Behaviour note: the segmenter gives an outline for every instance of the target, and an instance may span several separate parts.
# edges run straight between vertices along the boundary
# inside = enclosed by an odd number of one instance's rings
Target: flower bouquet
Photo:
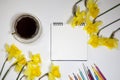
[[[97,0],[80,0],[76,2],[73,6],[72,14],[73,14],[72,18],[70,18],[70,20],[68,22],[73,28],[77,26],[83,25],[84,26],[83,28],[89,36],[88,44],[89,44],[93,47],[95,48],[99,46],[105,46],[110,49],[117,48],[118,46],[118,41],[120,41],[116,38],[115,37],[115,33],[119,31],[120,29],[120,27],[118,28],[114,31],[113,31],[109,37],[105,37],[102,35],[100,35],[100,32],[104,29],[108,27],[114,23],[120,21],[120,18],[119,18],[108,24],[100,28],[100,26],[101,26],[103,22],[99,20],[97,20],[97,18],[116,8],[119,6],[120,6],[120,3],[119,3],[111,8],[102,13],[100,13],[100,7],[99,9],[97,2],[99,1]],[[80,6],[78,6],[78,3],[82,2],[80,1],[84,1],[85,10],[80,10]]]
[[[7,53],[7,57],[4,62],[1,69],[0,74],[0,76],[1,80],[6,80],[4,79],[8,76],[7,75],[12,68],[14,68],[14,71],[18,73],[18,76],[16,76],[16,80],[22,80],[24,78],[27,80],[35,80],[37,78],[39,80],[40,80],[44,77],[47,76],[48,78],[48,80],[55,80],[56,78],[60,78],[61,76],[59,68],[59,66],[57,66],[52,63],[51,63],[50,67],[50,71],[49,71],[46,73],[42,75],[41,68],[42,61],[39,53],[35,54],[32,54],[32,52],[30,52],[30,58],[31,59],[27,60],[21,50],[14,44],[10,45],[6,44],[5,47],[5,49]],[[11,63],[11,65],[7,70],[3,76],[1,76],[2,73],[4,69],[6,63],[12,60],[14,61],[12,65]]]

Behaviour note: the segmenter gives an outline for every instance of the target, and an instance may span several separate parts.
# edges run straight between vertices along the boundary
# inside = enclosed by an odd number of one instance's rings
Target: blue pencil
[[[94,73],[95,75],[96,80],[99,80],[98,76]]]

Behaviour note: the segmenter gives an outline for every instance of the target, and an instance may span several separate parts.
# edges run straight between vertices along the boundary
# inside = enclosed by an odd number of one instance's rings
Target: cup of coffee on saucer
[[[13,23],[12,30],[12,34],[16,40],[17,40],[23,43],[30,43],[36,40],[40,37],[41,31],[41,25],[40,20],[36,17],[32,15],[28,14],[23,14],[16,16],[14,22]]]

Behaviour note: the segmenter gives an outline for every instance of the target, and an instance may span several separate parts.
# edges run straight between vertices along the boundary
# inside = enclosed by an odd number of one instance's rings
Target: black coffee
[[[16,32],[20,37],[28,39],[33,37],[37,34],[38,28],[38,24],[35,19],[32,18],[28,16],[24,17],[26,16],[22,17],[22,18],[17,20],[15,28]]]

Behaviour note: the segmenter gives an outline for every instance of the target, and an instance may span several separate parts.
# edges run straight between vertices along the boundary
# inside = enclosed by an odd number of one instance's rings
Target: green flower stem
[[[18,63],[15,63],[11,65],[4,75],[2,79],[3,80],[4,80],[11,68],[17,64]]]
[[[112,32],[111,36],[110,37],[110,38],[114,38],[115,33],[120,30],[120,26],[119,28]]]
[[[76,16],[77,6],[78,3],[82,1],[83,0],[81,0],[77,1],[73,6],[72,13],[75,17]]]
[[[22,80],[22,78],[27,77],[24,75],[19,79]]]
[[[97,34],[99,37],[99,34],[103,29],[116,22],[120,20],[120,18],[108,24],[100,29],[99,30]]]
[[[5,65],[8,60],[8,58],[6,58],[0,71],[0,77],[1,75]]]
[[[93,23],[95,23],[96,19],[101,16],[110,11],[119,6],[120,6],[120,3],[116,5],[104,12],[100,14],[95,18],[94,17]]]
[[[21,74],[23,70],[26,65],[26,63],[22,68],[18,75],[16,79],[17,80],[19,79],[20,75]]]
[[[84,4],[87,9],[87,1],[89,0],[85,0]]]
[[[41,76],[38,80],[41,80],[43,77],[48,76],[48,73],[45,73],[45,74]]]

